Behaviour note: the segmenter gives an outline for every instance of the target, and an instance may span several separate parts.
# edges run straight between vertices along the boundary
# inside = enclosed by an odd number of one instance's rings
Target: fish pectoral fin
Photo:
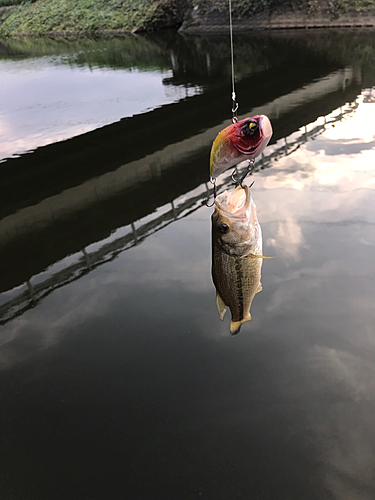
[[[227,307],[226,305],[218,293],[217,291],[216,296],[216,302],[219,314],[220,319],[223,320],[227,309]]]
[[[248,258],[253,258],[270,259],[275,258],[275,256],[268,256],[258,255],[250,254],[249,253]]]
[[[260,282],[259,285],[255,293],[258,293],[262,291],[262,285]]]
[[[233,321],[232,319],[230,326],[230,331],[233,336],[239,332],[242,325],[244,323],[251,320],[251,315],[249,312],[248,315],[243,318],[242,320],[238,321]]]

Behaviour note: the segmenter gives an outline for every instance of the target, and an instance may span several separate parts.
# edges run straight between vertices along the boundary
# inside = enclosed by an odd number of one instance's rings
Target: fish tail
[[[230,331],[233,336],[239,332],[242,325],[244,323],[251,320],[251,315],[249,312],[248,315],[241,320],[239,321],[233,321],[232,319],[230,326]]]

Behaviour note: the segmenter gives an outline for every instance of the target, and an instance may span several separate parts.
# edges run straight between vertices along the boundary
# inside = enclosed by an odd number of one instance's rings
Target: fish
[[[220,318],[222,321],[229,306],[231,315],[230,331],[232,335],[237,334],[243,323],[251,320],[250,308],[255,295],[262,290],[261,277],[261,270],[264,257],[262,253],[262,231],[257,217],[256,208],[249,186],[238,185],[230,194],[226,191],[215,198],[215,208],[211,218],[212,222],[212,277],[216,292],[216,302]]]
[[[215,179],[226,170],[246,159],[253,160],[261,154],[271,138],[273,132],[271,123],[268,117],[264,115],[258,115],[235,122],[221,131],[220,131],[213,143],[210,155],[210,175],[211,179]]]

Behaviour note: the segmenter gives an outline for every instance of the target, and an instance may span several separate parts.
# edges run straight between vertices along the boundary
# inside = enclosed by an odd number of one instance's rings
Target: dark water
[[[235,38],[239,118],[262,112],[270,117],[275,133],[249,182],[255,180],[253,194],[263,232],[264,255],[276,255],[262,264],[263,291],[256,295],[251,310],[253,319],[231,338],[228,317],[220,322],[211,278],[210,209],[206,207],[209,150],[216,133],[230,123],[231,96],[228,38],[173,36],[75,41],[29,40],[3,41],[0,47],[0,124],[2,160],[0,167],[0,363],[0,500],[88,499],[171,500],[295,500],[369,500],[375,498],[375,318],[374,295],[375,36],[372,31],[280,33]],[[219,182],[220,190],[231,185],[227,174]]]

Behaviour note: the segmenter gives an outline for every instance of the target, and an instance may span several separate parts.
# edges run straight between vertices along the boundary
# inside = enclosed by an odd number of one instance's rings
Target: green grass
[[[29,1],[15,7],[9,17],[0,27],[0,35],[10,35],[24,33],[33,33],[46,34],[50,32],[83,32],[101,30],[130,30],[136,26],[146,23],[150,3],[145,0],[38,0],[33,3]]]
[[[182,22],[184,12],[189,0],[38,0],[34,1],[26,0],[21,4],[14,7],[10,16],[0,26],[0,35],[10,35],[26,33],[45,34],[52,32],[87,32],[109,30],[130,30],[136,27],[142,27],[146,29],[152,29],[170,24]]]

